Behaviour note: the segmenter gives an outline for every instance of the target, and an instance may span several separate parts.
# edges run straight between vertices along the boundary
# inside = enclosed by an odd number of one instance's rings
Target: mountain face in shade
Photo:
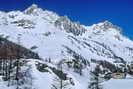
[[[70,20],[67,16],[60,16],[52,11],[44,10],[38,7],[38,6],[34,4],[24,11],[22,11],[0,12],[0,35],[7,36],[8,36],[9,41],[11,41],[17,44],[17,43],[18,34],[21,34],[20,40],[21,44],[24,47],[28,49],[34,49],[31,51],[38,53],[38,54],[42,60],[36,60],[29,59],[29,61],[26,65],[31,65],[31,69],[32,73],[30,74],[34,77],[33,79],[33,83],[32,87],[36,89],[57,89],[55,88],[51,88],[53,84],[55,84],[53,80],[55,77],[66,79],[67,80],[65,81],[70,83],[68,87],[69,88],[62,88],[65,89],[88,89],[89,83],[90,71],[95,69],[98,63],[101,69],[104,69],[102,65],[103,61],[109,62],[113,69],[109,68],[106,64],[105,67],[107,70],[111,72],[115,71],[116,66],[115,66],[114,62],[119,62],[125,64],[123,63],[132,62],[133,60],[133,41],[124,36],[123,36],[121,28],[112,24],[111,22],[107,21],[101,22],[97,24],[95,24],[91,26],[87,26],[83,25],[78,22],[74,22]],[[65,76],[61,77],[58,73],[62,73],[60,70],[61,65],[63,65],[63,75]],[[7,87],[7,89],[13,89],[15,88]],[[77,70],[81,68],[82,72],[79,70]],[[70,63],[71,64],[66,64],[66,63]],[[4,83],[3,86],[5,86]],[[39,63],[38,65],[36,64]],[[109,88],[112,89],[114,88]]]

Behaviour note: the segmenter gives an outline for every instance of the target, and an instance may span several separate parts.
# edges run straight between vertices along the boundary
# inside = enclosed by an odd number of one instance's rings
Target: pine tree
[[[19,45],[17,48],[17,53],[16,66],[16,78],[15,78],[17,82],[17,88],[15,89],[19,89],[19,82],[20,76],[19,78],[20,65],[20,54]],[[20,46],[20,38],[21,34],[18,34],[18,43]]]
[[[71,89],[71,85],[70,81],[66,79],[67,80],[65,80],[58,76],[57,75],[54,79],[54,85],[53,83],[51,89]],[[59,69],[62,73],[60,73],[60,76],[65,76],[63,74],[62,62],[60,62],[60,66]],[[62,74],[63,75],[61,75],[61,74]]]
[[[52,88],[50,89],[71,89],[71,85],[69,81],[70,80],[63,80],[58,77],[54,78],[54,80],[55,81],[53,85],[52,83]]]
[[[88,89],[103,89],[102,85],[99,83],[101,83],[99,75],[100,70],[98,66],[97,66],[94,71],[90,71],[90,81]]]

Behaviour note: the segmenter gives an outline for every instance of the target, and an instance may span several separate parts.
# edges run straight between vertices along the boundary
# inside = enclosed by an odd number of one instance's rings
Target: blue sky
[[[70,19],[74,21],[78,21],[82,24],[89,25],[103,21],[108,20],[114,24],[120,26],[122,29],[123,27],[123,33],[131,39],[133,40],[133,0],[0,0],[0,10],[4,11],[17,10],[23,10],[30,6],[33,3],[38,4],[38,6],[44,9],[47,9],[55,12],[59,14],[60,15],[67,15]]]

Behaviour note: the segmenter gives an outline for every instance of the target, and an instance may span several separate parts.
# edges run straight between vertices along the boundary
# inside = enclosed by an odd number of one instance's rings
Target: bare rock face
[[[61,29],[63,29],[67,31],[65,32],[72,33],[77,36],[79,35],[83,35],[81,34],[83,33],[87,30],[85,28],[80,25],[80,23],[76,22],[71,22],[68,18],[67,16],[63,16],[61,17],[55,21],[55,26]]]
[[[23,19],[16,21],[12,22],[12,24],[16,24],[16,25],[25,29],[31,29],[35,28],[35,23],[30,20]]]

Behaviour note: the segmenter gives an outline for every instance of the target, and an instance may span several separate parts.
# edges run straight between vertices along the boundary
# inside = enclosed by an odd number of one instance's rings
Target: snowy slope
[[[19,34],[21,34],[21,44],[28,48],[31,48],[32,46],[36,46],[38,47],[35,51],[39,53],[40,56],[44,58],[51,57],[55,59],[60,59],[61,55],[62,57],[61,51],[65,51],[65,49],[63,45],[68,47],[85,57],[85,58],[90,59],[95,57],[107,59],[115,59],[114,56],[115,55],[119,57],[121,57],[125,60],[131,60],[133,55],[132,56],[133,49],[132,51],[133,42],[121,34],[121,30],[117,27],[106,21],[92,26],[86,27],[88,26],[83,26],[77,23],[73,22],[72,22],[66,17],[61,17],[54,13],[49,11],[44,10],[44,12],[42,9],[38,8],[34,5],[33,5],[23,12],[17,11],[18,12],[13,11],[7,13],[1,12],[0,17],[0,24],[1,22],[0,29],[1,27],[0,32],[6,36],[9,36],[9,40],[16,42],[17,42],[18,33]],[[78,35],[74,35],[74,31],[77,34],[80,29],[82,33]],[[31,10],[32,8],[33,10],[30,14],[25,13]],[[64,18],[63,20],[59,20],[57,19]],[[68,29],[66,29],[70,27],[68,25],[73,26]],[[54,24],[58,22],[57,26]],[[92,54],[92,57],[88,56]],[[69,32],[66,31],[69,30]]]
[[[38,48],[34,49],[33,50],[33,51],[38,53],[41,58],[42,58],[44,62],[45,60],[50,58],[52,60],[53,64],[49,64],[56,66],[56,65],[60,60],[65,59],[69,59],[73,58],[74,53],[81,56],[83,60],[84,59],[90,62],[91,59],[102,60],[106,60],[110,62],[117,61],[123,59],[126,61],[131,62],[133,57],[133,42],[129,39],[126,37],[122,35],[122,32],[120,28],[107,21],[98,23],[91,26],[86,26],[82,25],[79,23],[70,21],[69,17],[64,16],[60,16],[53,12],[45,10],[43,10],[35,5],[33,5],[24,11],[22,11],[0,12],[0,35],[7,37],[8,35],[8,39],[13,42],[18,43],[18,38],[20,35],[20,41],[23,46],[30,49],[35,46]],[[68,75],[72,77],[73,81],[75,82],[75,86],[73,86],[73,89],[87,89],[89,80],[85,79],[90,77],[88,71],[91,69],[88,69],[88,67],[83,70],[83,76],[81,76],[71,70],[64,69],[64,70]],[[35,78],[35,82],[41,82],[34,85],[38,87],[35,89],[44,89],[43,87],[43,83],[49,83],[47,84],[46,85],[47,89],[51,89],[50,87],[52,79],[55,75],[53,74],[37,72],[39,71],[34,68],[36,67],[31,67],[34,69],[33,76],[37,78]],[[68,51],[70,51],[71,49],[72,53]],[[34,63],[34,61],[32,65],[36,64]],[[109,88],[112,89],[114,88]]]
[[[127,80],[123,79],[116,79],[118,80],[113,79],[111,80],[110,80],[104,84],[104,88],[107,89],[132,89],[133,85],[132,84],[133,80],[131,79],[125,79]]]

